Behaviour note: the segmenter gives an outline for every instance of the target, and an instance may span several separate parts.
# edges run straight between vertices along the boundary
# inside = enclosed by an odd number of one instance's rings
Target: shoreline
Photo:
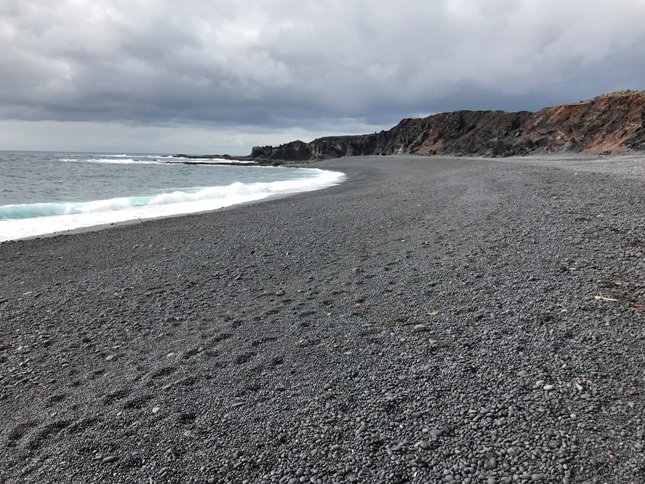
[[[192,214],[209,213],[235,206],[241,206],[289,196],[293,194],[309,192],[322,189],[342,183],[346,176],[339,172],[326,171],[328,176],[334,176],[338,179],[319,182],[314,188],[310,185],[294,189],[277,191],[272,190],[245,196],[246,200],[233,202],[225,201],[225,205],[214,208],[204,208],[203,203],[209,203],[213,205],[212,200],[201,200],[202,207],[196,210],[191,206],[186,207],[184,202],[184,211],[175,213],[171,212],[161,214],[147,213],[137,213],[135,218],[125,218],[125,214],[118,210],[114,211],[107,210],[100,214],[105,220],[100,223],[96,221],[84,222],[80,225],[78,219],[71,222],[61,220],[67,216],[45,216],[37,218],[25,219],[32,224],[25,229],[13,227],[14,233],[23,229],[22,234],[12,239],[4,239],[0,231],[0,244],[10,242],[40,238],[47,238],[70,234],[84,233],[103,230],[123,225],[129,225],[167,218],[181,217]],[[0,229],[6,229],[6,224],[23,221],[20,219],[0,220]],[[41,227],[34,227],[32,222],[38,220]],[[168,204],[160,207],[174,208],[176,204]],[[52,231],[38,233],[46,228]],[[311,171],[324,171],[309,167]],[[72,228],[61,228],[69,225]],[[24,235],[27,231],[31,235]]]
[[[0,244],[0,413],[0,482],[302,482],[457,482],[525,482],[642,482],[645,343],[644,325],[645,164],[635,155],[616,164],[552,156],[518,160],[405,156],[344,158],[314,163],[313,167],[345,172],[348,179],[334,187],[209,212],[121,225],[102,230]]]

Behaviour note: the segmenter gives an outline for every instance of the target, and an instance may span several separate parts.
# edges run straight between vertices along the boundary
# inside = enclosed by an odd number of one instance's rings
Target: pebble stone
[[[641,484],[645,446],[644,313],[637,304],[645,299],[643,184],[645,177],[642,155],[553,155],[536,158],[354,157],[306,165],[347,172],[346,182],[319,191],[203,214],[0,244],[0,419],[0,482],[95,482],[324,483],[582,483]],[[210,173],[208,166],[190,168]]]

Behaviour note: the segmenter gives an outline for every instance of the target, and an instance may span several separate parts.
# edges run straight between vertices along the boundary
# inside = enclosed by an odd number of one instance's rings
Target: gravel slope
[[[617,158],[560,158],[499,160],[404,157],[345,158],[316,165],[347,172],[346,183],[326,190],[212,213],[112,228],[104,231],[0,244],[0,482],[21,483],[459,482],[470,483],[540,482],[645,483],[645,162],[638,156]]]

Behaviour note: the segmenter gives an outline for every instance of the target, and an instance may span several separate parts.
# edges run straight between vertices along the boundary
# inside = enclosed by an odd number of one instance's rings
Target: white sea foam
[[[206,187],[175,191],[151,196],[126,197],[77,203],[66,203],[11,205],[0,207],[0,242],[62,232],[70,230],[106,225],[136,220],[151,219],[200,212],[210,211],[237,204],[260,200],[270,197],[322,189],[342,182],[346,176],[341,173],[315,169],[311,169],[312,177],[291,180],[268,182],[242,183],[238,182],[225,186]]]
[[[115,157],[117,156],[109,158],[96,158],[83,160],[83,162],[89,163],[108,164],[159,164],[160,162],[152,160],[144,160],[131,158],[121,157]]]
[[[178,163],[176,162],[185,163],[187,162],[192,163],[207,163],[230,164],[254,164],[254,161],[244,160],[227,159],[219,158],[198,158],[176,157],[161,157],[158,159],[168,159],[168,163]]]
[[[255,161],[247,160],[228,160],[224,158],[179,158],[175,157],[176,160],[180,160],[181,163],[187,163],[185,162],[194,163],[218,163],[224,165],[228,163],[232,164],[241,165],[251,165],[255,163]]]
[[[97,163],[95,164],[167,164],[202,163],[206,164],[210,163],[225,164],[254,164],[254,161],[216,158],[194,158],[171,156],[165,156],[145,155],[140,157],[131,155],[103,155],[105,158],[88,158],[84,159],[72,158],[60,158],[59,161],[68,162]]]

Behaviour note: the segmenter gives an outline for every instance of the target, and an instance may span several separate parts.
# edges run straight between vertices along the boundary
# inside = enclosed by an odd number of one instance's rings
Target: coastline
[[[645,165],[635,154],[620,166],[608,158],[566,158],[494,159],[403,156],[342,158],[307,166],[346,172],[348,180],[334,187],[210,212],[116,226],[103,230],[0,244],[0,366],[2,373],[0,396],[0,482],[302,482],[301,477],[328,482],[459,482],[484,475],[487,482],[582,482],[598,477],[602,482],[641,483],[645,427],[644,342]]]
[[[84,194],[81,203],[78,199],[68,202],[37,203],[13,205],[9,203],[0,208],[0,243],[100,230],[113,226],[133,224],[148,220],[184,216],[190,214],[211,212],[236,205],[242,205],[325,188],[343,182],[345,174],[314,168],[295,168],[284,168],[292,173],[300,169],[299,177],[291,178],[286,173],[278,180],[259,179],[238,183],[233,178],[228,185],[222,180],[214,181],[215,185],[185,189],[174,189],[170,188],[153,196],[149,194],[126,196],[107,197],[99,200],[87,200],[91,197],[96,197],[95,193]],[[283,170],[271,166],[269,170]],[[261,170],[268,167],[256,167],[255,170]],[[301,176],[306,172],[310,176]]]

